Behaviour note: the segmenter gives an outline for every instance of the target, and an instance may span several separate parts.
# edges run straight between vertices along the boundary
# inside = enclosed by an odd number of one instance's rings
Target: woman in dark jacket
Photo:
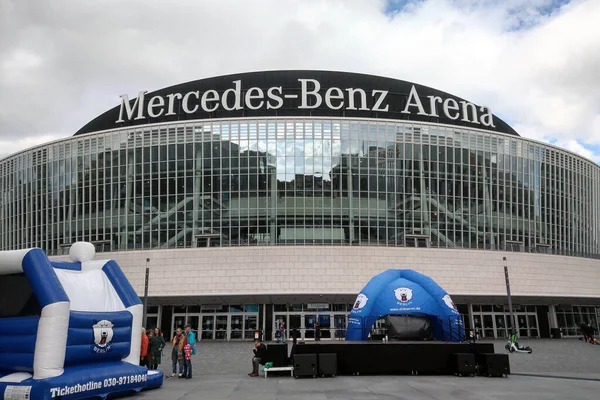
[[[162,351],[165,345],[164,336],[159,328],[155,328],[154,334],[150,339],[150,352],[152,355],[152,364],[150,369],[156,370],[161,363]]]

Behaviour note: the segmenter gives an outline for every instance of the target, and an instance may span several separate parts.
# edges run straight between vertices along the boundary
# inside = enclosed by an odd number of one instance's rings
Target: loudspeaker
[[[509,358],[507,354],[495,353],[481,353],[477,355],[477,362],[479,370],[479,375],[485,376],[496,377],[501,377],[510,374]]]
[[[294,354],[294,378],[303,377],[316,377],[317,373],[317,354]]]
[[[337,373],[337,354],[333,353],[324,353],[322,354],[318,354],[318,375],[324,377],[325,375],[334,377]]]
[[[476,366],[475,355],[471,353],[453,353],[451,359],[451,370],[455,375],[464,376],[471,376],[475,375],[476,371]]]
[[[288,357],[288,353],[287,344],[284,343],[280,344],[272,343],[267,346],[266,357],[266,362],[272,362],[274,367],[282,367],[287,366],[286,361]]]

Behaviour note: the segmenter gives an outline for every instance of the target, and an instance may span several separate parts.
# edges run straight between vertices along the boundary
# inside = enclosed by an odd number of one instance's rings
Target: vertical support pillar
[[[351,163],[352,161],[350,156],[348,156],[348,164],[346,170],[347,187],[348,195],[348,207],[349,229],[349,241],[351,245],[354,241],[354,224],[353,199],[353,191],[352,174],[352,170]]]
[[[194,239],[193,247],[197,246],[196,245],[196,236],[198,233],[199,214],[200,212],[199,197],[202,191],[202,169],[199,167],[202,165],[201,154],[201,148],[197,148],[200,146],[195,146],[195,152],[193,169],[194,173],[193,198],[193,232],[192,236]]]
[[[495,251],[495,237],[496,235],[493,229],[492,220],[491,191],[490,193],[491,181],[488,179],[485,166],[483,166],[483,172],[482,174],[484,190],[483,192],[484,198],[484,216],[486,217],[489,228],[489,231],[484,228],[484,241],[485,239],[485,233],[489,233],[490,241],[490,249]]]
[[[427,247],[429,247],[429,242],[431,242],[431,219],[429,202],[427,189],[426,188],[426,181],[424,174],[424,167],[423,156],[422,151],[420,155],[419,166],[419,170],[420,190],[419,197],[420,195],[421,217],[421,234],[429,236],[428,237]]]
[[[277,186],[277,173],[276,169],[271,170],[270,168],[268,169],[270,176],[269,175],[270,193],[270,198],[268,198],[269,204],[268,210],[269,232],[269,238],[270,244],[275,245],[277,238],[277,195],[278,191]]]

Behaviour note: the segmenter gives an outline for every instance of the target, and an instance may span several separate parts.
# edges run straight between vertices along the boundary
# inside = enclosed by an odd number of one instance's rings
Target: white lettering
[[[312,109],[317,108],[321,105],[322,101],[322,96],[318,92],[321,86],[317,80],[311,79],[298,79],[301,83],[301,105],[297,108],[302,109]],[[314,96],[315,100],[313,105],[308,106],[308,95]],[[313,90],[309,92],[307,87],[308,82],[312,82],[314,86]]]
[[[462,107],[462,121],[475,123],[476,124],[480,124],[477,118],[477,110],[476,106],[472,103],[464,101],[461,101]],[[472,112],[472,119],[469,119],[469,108]]]
[[[193,109],[190,110],[188,104],[189,98],[192,94],[193,95],[198,99],[200,98],[199,91],[192,91],[194,92],[189,92],[184,95],[183,97],[182,104],[182,108],[185,113],[190,114],[194,113],[198,110],[199,106],[195,105]]]
[[[150,99],[150,100],[148,104],[148,113],[149,117],[154,118],[160,117],[164,112],[164,99],[160,96],[155,96]],[[162,107],[156,113],[153,109],[157,107]]]
[[[435,117],[439,117],[438,113],[437,112],[437,107],[436,102],[442,103],[442,98],[438,96],[428,96],[428,97],[430,100],[430,116]]]
[[[241,105],[241,80],[233,81],[235,88],[231,88],[224,91],[222,97],[221,102],[224,109],[228,111],[239,110],[243,108]],[[227,100],[230,93],[234,93],[234,103],[233,107],[229,107]]]
[[[279,87],[273,87],[269,88],[267,92],[267,96],[271,99],[276,101],[277,103],[274,107],[269,100],[267,103],[267,109],[279,109],[283,104],[283,100],[280,96],[282,93],[282,88],[281,86]],[[275,90],[276,91],[280,94],[278,95],[274,94]]]
[[[378,111],[387,112],[389,109],[389,104],[386,104],[385,108],[382,109],[381,106],[386,97],[389,92],[388,91],[378,90],[373,90],[372,93],[372,98],[379,94],[379,96],[376,100],[375,104],[372,109],[372,111]]]
[[[348,92],[349,96],[348,106],[347,109],[350,110],[356,110],[355,104],[354,99],[355,101],[355,94],[358,93],[360,94],[360,106],[359,110],[364,110],[368,111],[369,109],[367,106],[366,93],[363,89],[347,88],[346,91]]]
[[[330,109],[337,110],[342,108],[344,104],[344,98],[342,90],[336,87],[331,87],[326,91],[325,98],[325,102],[326,104]],[[333,105],[331,101],[332,100],[342,100],[337,104],[339,105]],[[333,94],[334,90],[337,94]]]
[[[174,108],[175,99],[181,100],[183,96],[179,93],[173,93],[175,94],[171,94],[167,95],[168,101],[168,110],[165,116],[171,115],[175,115]]]
[[[401,113],[409,114],[412,112],[408,111],[409,107],[417,107],[418,109],[418,115],[427,115],[427,114],[424,110],[424,109],[417,92],[415,87],[414,84],[411,88],[407,102],[407,103],[404,109]]]
[[[450,119],[455,120],[459,118],[459,113],[457,110],[459,109],[457,101],[451,98],[447,98],[443,103],[443,111],[446,117]],[[450,111],[457,111],[454,115],[450,115]]]
[[[248,108],[252,110],[256,110],[262,108],[264,103],[263,99],[264,95],[263,90],[257,87],[253,87],[247,90],[245,97],[245,103]],[[252,100],[254,100],[255,99],[260,99],[261,101],[255,106],[252,105]],[[258,92],[257,93],[256,95],[251,94],[254,92]]]
[[[142,119],[144,118],[143,112],[144,108],[144,97],[147,91],[140,91],[134,103],[133,107],[130,106],[128,95],[124,94],[119,97],[123,100],[122,101],[119,114],[119,118],[116,123],[124,122],[123,115],[123,110],[125,106],[126,116],[127,114],[127,120],[131,120],[136,107],[138,112],[135,120]]]
[[[493,122],[493,116],[492,111],[490,108],[484,107],[480,107],[480,111],[483,113],[480,118],[481,124],[488,127],[492,127],[496,128]]]
[[[214,112],[219,106],[218,99],[219,101],[219,96],[217,91],[213,90],[207,90],[207,91],[203,93],[201,100],[201,105],[202,109],[206,112]],[[209,104],[209,102],[213,102],[216,101],[218,102],[211,108]]]

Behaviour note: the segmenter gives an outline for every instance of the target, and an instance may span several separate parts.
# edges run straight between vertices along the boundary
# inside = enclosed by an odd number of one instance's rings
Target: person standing
[[[181,329],[182,328],[177,328],[176,331],[174,338],[173,336],[172,345],[173,345],[171,357],[172,361],[172,377],[176,376],[178,371],[177,369],[179,366],[179,376],[183,375],[184,362],[183,345],[184,347],[185,337]]]
[[[285,322],[281,321],[279,324],[280,339],[284,344],[286,341],[286,335],[285,326]]]
[[[156,370],[161,363],[162,355],[162,350],[165,345],[165,341],[163,336],[159,328],[155,328],[154,333],[150,338],[150,352],[152,356],[152,363],[149,369]]]
[[[192,363],[191,359],[192,353],[192,346],[188,343],[187,337],[182,340],[184,341],[183,350],[184,357],[183,372],[178,378],[185,379],[192,379]]]
[[[141,346],[140,351],[140,366],[147,366],[147,358],[149,343],[149,341],[145,328],[142,328]]]
[[[190,323],[185,326],[185,334],[188,344],[191,346],[192,350],[192,354],[195,355],[196,353],[196,340],[195,333],[192,331]]]
[[[253,350],[254,356],[252,359],[252,372],[247,375],[251,377],[255,377],[259,376],[258,371],[261,364],[265,361],[266,351],[266,346],[262,343],[260,339],[254,341],[254,346]]]
[[[148,338],[147,352],[145,365],[146,365],[148,369],[153,369],[154,359],[153,354],[151,350],[151,346],[152,340],[154,337],[154,332],[150,329],[146,331],[147,340]]]

